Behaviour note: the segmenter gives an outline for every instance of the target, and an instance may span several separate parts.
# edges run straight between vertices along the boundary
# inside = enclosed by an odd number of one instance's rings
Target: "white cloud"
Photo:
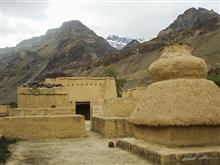
[[[168,0],[160,1],[144,1],[139,2],[130,0],[130,2],[118,1],[82,1],[60,0],[51,0],[43,2],[41,1],[36,3],[24,2],[17,7],[12,2],[5,8],[9,10],[3,10],[4,19],[3,22],[3,34],[0,35],[4,42],[0,42],[0,47],[9,46],[14,46],[22,40],[31,37],[42,35],[50,28],[60,27],[63,22],[71,20],[79,20],[84,24],[101,36],[106,37],[107,35],[114,34],[122,36],[129,36],[141,38],[151,38],[156,36],[158,32],[166,27],[173,22],[176,17],[190,7],[203,7],[209,9],[213,9],[219,13],[220,11],[219,1],[166,1]]]
[[[130,2],[116,1],[112,2],[108,1],[102,2],[81,3],[73,1],[66,0],[64,4],[59,1],[50,1],[51,5],[48,9],[48,18],[51,22],[55,23],[54,27],[59,25],[63,22],[69,20],[77,19],[93,30],[98,34],[104,37],[110,34],[114,34],[126,36],[140,37],[151,38],[157,35],[158,32],[172,23],[177,16],[182,13],[186,10],[191,7],[203,7],[209,9],[213,9],[219,13],[219,2],[203,2],[199,1],[191,2],[193,1],[183,2],[182,1],[176,2],[166,2],[168,1],[160,2],[149,1],[141,2],[136,2],[134,1]]]
[[[12,17],[9,16],[4,18],[4,23],[2,27],[2,35],[0,35],[2,42],[0,43],[0,47],[9,47],[14,46],[20,42],[21,41],[32,37],[41,35],[44,33],[44,29],[48,28],[47,27],[46,25],[42,24],[42,22],[28,19],[24,18],[20,18]],[[6,22],[7,19],[7,24]]]

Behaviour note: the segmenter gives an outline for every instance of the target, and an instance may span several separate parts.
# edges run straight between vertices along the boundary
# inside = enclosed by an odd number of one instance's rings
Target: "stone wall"
[[[91,128],[92,130],[101,134],[106,137],[123,137],[132,136],[132,126],[127,120],[127,118],[109,118],[97,117],[93,117],[92,120],[92,124]]]
[[[24,88],[22,87],[17,89],[18,105],[19,108],[57,108],[70,107],[69,96],[67,92],[64,87],[46,88]]]
[[[0,118],[0,134],[7,137],[12,137],[20,139],[43,139],[48,138],[46,139],[59,138],[69,138],[82,137],[86,135],[85,130],[85,124],[84,117],[80,115],[65,115],[61,116],[42,116],[10,117],[6,117]]]

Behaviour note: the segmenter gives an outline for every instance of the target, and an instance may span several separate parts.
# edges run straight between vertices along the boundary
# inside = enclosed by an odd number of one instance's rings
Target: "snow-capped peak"
[[[136,40],[140,42],[142,42],[145,40],[143,39],[139,39],[132,37],[120,37],[116,35],[109,35],[106,39],[112,47],[113,47],[119,50],[123,48],[125,46],[130,42],[135,39]]]

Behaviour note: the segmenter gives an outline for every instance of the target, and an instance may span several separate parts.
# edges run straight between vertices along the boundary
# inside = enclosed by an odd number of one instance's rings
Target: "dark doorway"
[[[85,120],[90,120],[90,102],[76,102],[76,114],[79,114],[85,116]]]

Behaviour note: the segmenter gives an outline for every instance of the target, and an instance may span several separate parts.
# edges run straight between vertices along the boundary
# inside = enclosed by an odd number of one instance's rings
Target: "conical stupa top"
[[[161,57],[163,58],[167,58],[181,56],[191,56],[191,53],[193,49],[190,45],[184,44],[171,44],[171,45],[164,47],[163,47],[161,51],[162,53]]]
[[[158,126],[175,126],[206,125],[220,125],[220,100],[219,102],[220,94],[219,89],[214,82],[206,79],[207,71],[207,65],[203,59],[192,56],[191,53],[192,48],[185,44],[174,44],[167,47],[163,48],[161,57],[149,66],[149,71],[153,80],[158,82],[154,82],[148,86],[142,98],[139,102],[129,118],[129,121],[136,125]]]
[[[153,81],[158,81],[171,79],[182,78],[206,78],[207,76],[207,66],[204,60],[200,58],[195,57],[191,55],[192,47],[186,44],[172,44],[162,49],[162,54],[161,56],[158,60],[151,64],[150,68],[149,66],[149,71]]]

